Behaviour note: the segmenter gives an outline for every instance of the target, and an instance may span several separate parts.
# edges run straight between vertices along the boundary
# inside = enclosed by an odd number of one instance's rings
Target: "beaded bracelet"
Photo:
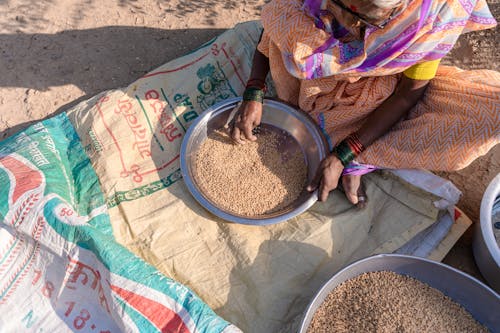
[[[334,148],[332,152],[336,155],[344,166],[346,166],[356,158],[365,148],[359,140],[358,136],[356,134],[352,134],[342,141]]]
[[[263,90],[256,87],[249,87],[247,88],[246,88],[243,94],[243,101],[255,101],[261,103],[263,103],[264,97],[264,92]]]

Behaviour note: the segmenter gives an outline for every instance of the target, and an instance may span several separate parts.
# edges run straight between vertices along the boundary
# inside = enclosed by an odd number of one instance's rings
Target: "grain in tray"
[[[195,172],[198,183],[207,197],[218,206],[227,211],[245,216],[256,216],[276,212],[286,207],[298,198],[306,184],[307,169],[302,152],[298,151],[283,153],[280,146],[285,137],[284,133],[263,129],[256,142],[248,142],[243,145],[236,145],[225,131],[213,131],[200,146],[195,159]]]

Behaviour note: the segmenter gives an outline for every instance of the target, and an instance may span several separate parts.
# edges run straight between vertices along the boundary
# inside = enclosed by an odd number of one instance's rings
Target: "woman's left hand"
[[[344,167],[341,162],[335,155],[331,154],[322,161],[312,182],[307,186],[307,191],[312,192],[318,189],[318,197],[319,201],[326,201],[328,196],[329,192],[337,188]]]
[[[342,175],[342,174],[344,167],[338,158],[332,154],[324,159],[321,163],[312,182],[307,187],[307,191],[312,192],[318,188],[318,195],[319,201],[326,201],[330,191],[336,189],[339,183],[340,178],[342,177],[342,183],[346,197],[351,203],[359,208],[364,208],[366,205],[366,194],[361,183],[361,176]]]
[[[360,175],[343,175],[342,178],[342,185],[346,196],[349,201],[354,205],[361,209],[365,207],[367,203],[367,198],[366,193],[362,184]]]

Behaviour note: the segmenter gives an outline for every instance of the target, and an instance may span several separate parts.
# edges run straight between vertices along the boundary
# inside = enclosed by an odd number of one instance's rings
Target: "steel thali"
[[[250,217],[235,214],[221,208],[204,194],[201,187],[196,178],[195,161],[197,149],[212,131],[223,128],[242,98],[232,98],[224,101],[211,107],[202,113],[189,128],[183,140],[181,150],[181,169],[183,177],[188,189],[193,196],[202,206],[213,214],[225,220],[236,223],[254,225],[267,225],[281,222],[296,216],[310,208],[317,200],[317,192],[309,193],[304,190],[300,196],[292,203],[278,212]],[[327,155],[327,143],[318,126],[306,113],[288,105],[271,99],[265,99],[261,124],[268,129],[284,131],[290,139],[285,143],[285,149],[301,149],[306,163],[308,182],[312,179],[321,161]]]

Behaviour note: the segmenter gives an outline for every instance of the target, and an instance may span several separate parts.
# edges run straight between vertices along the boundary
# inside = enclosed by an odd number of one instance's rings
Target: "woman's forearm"
[[[270,69],[269,60],[268,58],[257,49],[256,49],[254,54],[252,66],[251,74],[249,79],[260,80],[265,81]]]
[[[415,80],[407,78],[403,76],[394,93],[387,99],[374,111],[368,116],[364,124],[356,134],[364,147],[368,147],[369,145],[389,131],[397,122],[407,115],[409,111],[413,108],[423,95],[429,80]]]
[[[254,55],[251,72],[251,74],[247,82],[245,90],[242,97],[243,101],[233,118],[230,132],[233,140],[239,144],[244,144],[246,140],[254,141],[258,138],[253,134],[252,130],[260,124],[262,115],[263,102],[265,91],[265,80],[270,69],[269,63],[269,59],[256,48]]]

